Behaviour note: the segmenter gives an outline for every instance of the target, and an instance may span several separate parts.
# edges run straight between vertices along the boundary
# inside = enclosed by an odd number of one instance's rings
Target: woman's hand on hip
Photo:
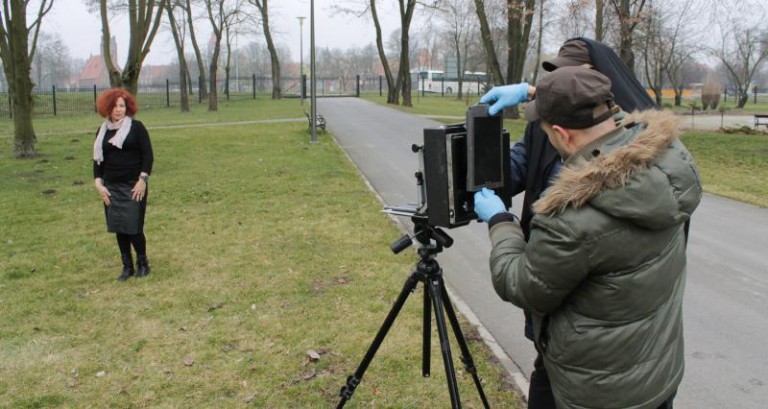
[[[103,202],[106,206],[109,206],[111,202],[110,203],[110,198],[111,194],[105,186],[103,186],[102,181],[99,177],[95,181],[95,186]]]
[[[99,196],[101,196],[101,200],[105,205],[109,206],[110,202],[109,201],[109,197],[112,196],[112,195],[106,187],[102,186],[96,186],[96,190],[99,192]]]
[[[145,182],[141,179],[139,179],[132,190],[132,199],[136,201],[141,201],[145,197],[147,188],[146,182]]]

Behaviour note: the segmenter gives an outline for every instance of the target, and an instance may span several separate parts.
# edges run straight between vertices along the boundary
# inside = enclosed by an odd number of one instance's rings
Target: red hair
[[[133,117],[138,111],[138,107],[135,99],[131,93],[122,88],[112,88],[102,92],[96,100],[96,108],[99,115],[105,118],[110,116],[119,98],[123,98],[126,108],[126,116]]]

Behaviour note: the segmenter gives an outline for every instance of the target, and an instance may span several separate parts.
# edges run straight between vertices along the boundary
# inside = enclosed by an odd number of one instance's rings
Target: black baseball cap
[[[557,125],[570,129],[585,129],[600,123],[612,117],[613,98],[610,79],[599,72],[582,66],[569,66],[560,68],[544,76],[536,85],[536,95],[534,100],[526,105],[525,114],[527,121],[533,121],[540,119],[552,125]]]
[[[542,63],[542,68],[546,71],[550,72],[562,67],[573,66],[579,66],[585,64],[592,64],[592,62],[588,46],[586,42],[582,40],[572,40],[562,45],[556,57]]]

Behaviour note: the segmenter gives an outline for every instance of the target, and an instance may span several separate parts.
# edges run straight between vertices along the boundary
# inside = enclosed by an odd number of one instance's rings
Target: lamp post
[[[301,83],[300,90],[300,96],[301,106],[303,107],[304,103],[305,87],[306,84],[304,80],[303,61],[303,22],[306,17],[304,16],[300,16],[296,18],[300,21],[300,85]]]
[[[310,88],[311,96],[310,94],[311,112],[311,135],[310,142],[315,144],[318,140],[317,139],[316,120],[317,116],[316,91],[316,82],[315,49],[315,30],[314,7],[314,0],[311,0],[310,27],[310,73],[311,81]]]

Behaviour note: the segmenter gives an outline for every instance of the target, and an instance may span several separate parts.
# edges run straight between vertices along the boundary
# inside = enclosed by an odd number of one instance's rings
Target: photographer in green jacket
[[[547,136],[563,158],[564,166],[554,182],[534,205],[530,237],[527,244],[515,218],[492,191],[485,189],[475,194],[475,213],[488,224],[492,246],[490,266],[494,288],[501,298],[529,311],[533,314],[535,345],[544,360],[558,408],[670,408],[684,371],[682,308],[686,266],[684,226],[701,199],[700,177],[690,154],[679,140],[678,121],[672,114],[655,110],[631,113],[618,126],[611,117],[619,109],[613,104],[610,80],[601,73],[584,67],[562,67],[543,78],[536,86],[536,99],[525,108],[528,121],[540,119]]]

